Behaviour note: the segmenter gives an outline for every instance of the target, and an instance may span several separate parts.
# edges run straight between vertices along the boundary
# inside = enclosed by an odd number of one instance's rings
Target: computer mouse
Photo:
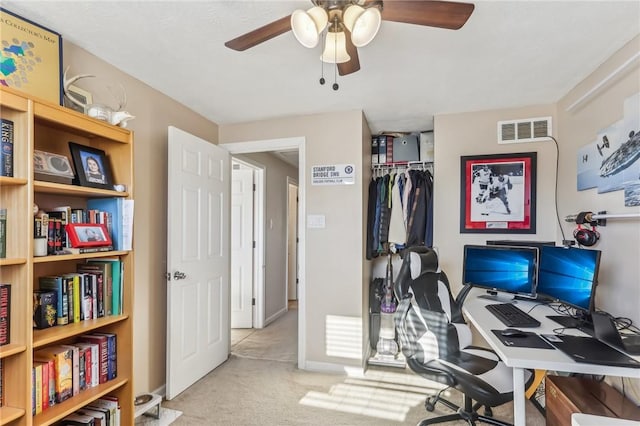
[[[509,337],[516,338],[525,337],[527,336],[526,332],[524,332],[520,330],[512,328],[508,328],[501,331],[501,335],[505,337]]]

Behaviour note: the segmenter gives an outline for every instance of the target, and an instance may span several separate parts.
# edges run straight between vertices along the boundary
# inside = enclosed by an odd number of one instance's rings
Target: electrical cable
[[[557,221],[562,235],[562,239],[563,243],[567,240],[566,239],[559,214],[558,209],[558,185],[559,163],[559,148],[558,141],[552,136],[547,136],[554,141],[556,149],[556,156],[555,179],[555,209]]]

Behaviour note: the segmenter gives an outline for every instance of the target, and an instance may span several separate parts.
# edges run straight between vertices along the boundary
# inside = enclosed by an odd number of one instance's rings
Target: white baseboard
[[[265,319],[264,323],[264,327],[273,322],[287,313],[287,311],[286,307],[278,311],[269,317]]]

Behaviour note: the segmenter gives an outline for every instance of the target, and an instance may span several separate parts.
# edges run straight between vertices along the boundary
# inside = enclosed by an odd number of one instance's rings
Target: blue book
[[[57,325],[67,325],[69,322],[69,318],[67,288],[61,276],[43,276],[39,278],[39,288],[42,289],[51,290],[55,291],[57,299],[56,313],[57,317]]]
[[[13,177],[13,155],[14,133],[14,123],[9,120],[0,118],[0,176]]]
[[[94,209],[107,212],[111,223],[106,225],[109,231],[113,242],[113,246],[115,250],[125,250],[123,242],[123,226],[124,204],[124,199],[119,197],[110,198],[90,199],[87,202],[87,210]]]

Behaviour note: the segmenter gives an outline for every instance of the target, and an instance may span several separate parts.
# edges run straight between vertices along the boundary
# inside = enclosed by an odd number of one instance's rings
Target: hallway
[[[297,302],[289,301],[289,310],[282,316],[262,329],[231,329],[231,354],[239,357],[262,360],[279,361],[297,363],[297,331],[298,315]]]

